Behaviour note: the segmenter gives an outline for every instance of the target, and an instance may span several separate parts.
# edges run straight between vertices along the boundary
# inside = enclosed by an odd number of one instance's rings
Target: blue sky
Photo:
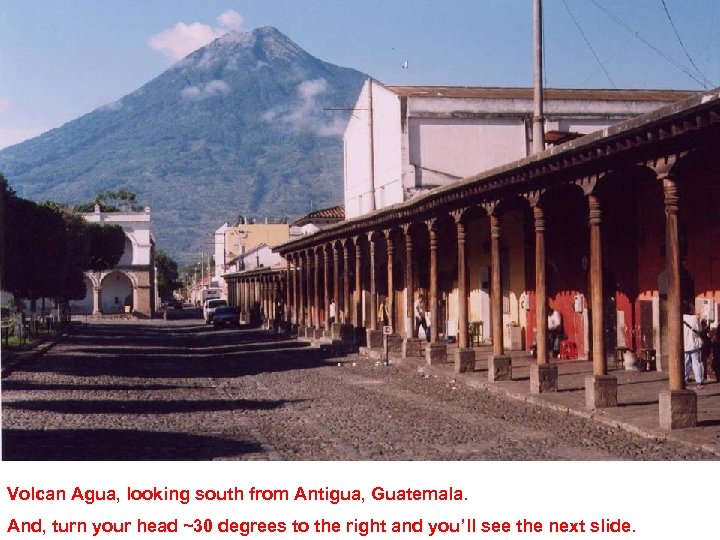
[[[160,74],[183,52],[229,29],[251,30],[261,26],[275,26],[310,53],[326,61],[360,70],[388,84],[495,86],[530,86],[532,82],[532,0],[8,0],[4,0],[0,13],[0,148],[53,128],[123,96]],[[545,84],[556,87],[653,88],[701,89],[720,85],[720,0],[608,0],[544,0],[545,24]]]

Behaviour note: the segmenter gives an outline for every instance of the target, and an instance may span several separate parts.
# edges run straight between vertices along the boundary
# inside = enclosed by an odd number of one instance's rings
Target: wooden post
[[[330,256],[328,252],[327,246],[322,248],[323,256],[323,276],[324,292],[323,296],[324,314],[324,320],[323,325],[326,330],[330,330],[329,310],[330,296],[330,274],[329,270]]]
[[[375,242],[373,239],[373,234],[372,232],[367,235],[369,243],[370,261],[370,330],[378,330],[377,303],[376,276],[375,267]]]
[[[319,295],[320,291],[319,275],[320,265],[320,254],[317,248],[314,252],[314,260],[313,291],[314,327],[320,330],[321,324],[319,307],[320,303],[320,299]]]
[[[298,266],[298,309],[297,322],[299,325],[306,326],[307,322],[305,315],[305,271],[304,254],[299,252],[297,256]]]
[[[384,230],[384,235],[386,240],[387,262],[387,291],[386,308],[388,315],[388,322],[389,326],[393,327],[393,332],[395,332],[394,311],[394,285],[393,266],[394,248],[391,229]]]
[[[544,238],[545,224],[544,211],[537,203],[533,207],[535,238],[535,249],[536,305],[536,347],[537,363],[543,365],[549,363],[547,345],[548,339],[547,310],[546,271],[545,264],[545,242]]]
[[[408,337],[416,337],[415,332],[414,297],[415,292],[414,289],[413,262],[413,245],[412,236],[410,231],[411,223],[402,225],[404,234],[405,244],[405,275],[406,297],[406,310],[410,323],[410,327],[407,333]]]
[[[364,322],[363,317],[361,312],[362,308],[362,277],[361,273],[362,267],[362,261],[361,257],[362,253],[359,236],[354,236],[353,240],[355,248],[355,283],[354,294],[353,315],[354,325],[357,327],[363,326]]]
[[[426,221],[429,233],[430,261],[430,280],[429,305],[431,316],[430,339],[430,343],[437,343],[439,338],[438,331],[438,286],[437,263],[437,236],[436,219],[431,219]]]
[[[343,290],[342,295],[343,299],[342,306],[342,323],[346,324],[350,324],[351,300],[349,278],[350,280],[349,269],[349,239],[342,240],[343,254]]]
[[[458,332],[457,339],[459,349],[464,349],[469,347],[468,332],[468,294],[466,264],[465,241],[465,228],[462,219],[462,212],[457,212],[452,215],[455,219],[457,233],[458,277]]]
[[[666,227],[666,258],[668,283],[667,288],[667,326],[669,390],[685,390],[684,367],[684,357],[682,319],[681,277],[678,224],[678,217],[679,201],[676,181],[668,177],[664,177],[663,184],[665,201]]]
[[[603,283],[602,268],[601,217],[601,209],[600,200],[596,194],[588,194],[590,238],[590,283],[592,318],[592,350],[593,374],[597,376],[607,375],[607,362],[605,350],[604,329]]]
[[[502,304],[501,272],[500,271],[500,221],[497,214],[491,213],[489,217],[490,221],[491,251],[491,314],[493,353],[494,356],[504,356],[503,331]]]
[[[339,278],[339,253],[334,242],[331,245],[333,261],[333,290],[332,301],[335,305],[335,323],[340,323],[340,306],[341,304]],[[325,308],[329,310],[329,305]]]

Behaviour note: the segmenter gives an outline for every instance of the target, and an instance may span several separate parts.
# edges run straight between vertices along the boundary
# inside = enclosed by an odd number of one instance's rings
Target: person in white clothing
[[[549,351],[552,357],[557,357],[560,349],[560,342],[563,336],[562,317],[560,313],[550,304],[548,306],[548,333]]]
[[[685,303],[683,312],[683,337],[684,353],[685,375],[685,383],[689,384],[691,369],[693,374],[697,388],[703,388],[704,374],[704,367],[701,360],[701,350],[703,342],[700,327],[700,322],[698,317],[694,312],[693,306],[689,303]]]

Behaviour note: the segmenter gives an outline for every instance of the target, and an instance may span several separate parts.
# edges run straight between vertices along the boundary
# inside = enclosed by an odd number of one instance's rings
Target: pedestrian
[[[691,302],[685,302],[683,306],[683,339],[684,353],[685,375],[685,383],[689,384],[691,371],[692,371],[697,388],[703,388],[704,375],[701,359],[701,350],[703,343],[702,336],[700,330],[700,321],[696,314]]]
[[[389,320],[386,302],[386,297],[382,296],[381,295],[378,310],[378,323],[383,326],[387,326],[389,324]]]
[[[329,308],[329,320],[330,324],[334,324],[336,317],[336,305],[333,298],[330,299]]]
[[[548,344],[551,355],[553,358],[557,358],[560,348],[560,342],[563,337],[563,331],[562,316],[553,306],[551,302],[548,302]]]
[[[426,307],[424,297],[421,291],[417,291],[415,297],[413,309],[414,310],[415,330],[415,334],[419,336],[419,328],[422,327],[424,333],[425,339],[429,341],[429,332],[426,320]]]
[[[710,330],[710,351],[708,371],[706,373],[706,377],[709,379],[712,375],[716,381],[720,381],[720,327],[716,326]]]

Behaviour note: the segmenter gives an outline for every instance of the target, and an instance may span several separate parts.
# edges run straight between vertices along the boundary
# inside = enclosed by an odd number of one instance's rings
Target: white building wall
[[[527,126],[533,110],[532,99],[502,96],[494,97],[448,97],[439,90],[436,94],[430,88],[423,96],[413,95],[402,88],[391,89],[376,82],[372,83],[374,159],[374,185],[371,179],[371,162],[369,118],[370,98],[369,83],[365,82],[344,135],[345,173],[345,204],[346,218],[357,217],[412,197],[414,193],[452,182],[525,157],[530,153],[530,131]],[[666,105],[668,101],[641,99],[634,100],[631,92],[622,96],[628,99],[581,99],[571,90],[561,95],[561,99],[546,99],[544,110],[546,131],[554,130],[575,132],[585,134],[609,127],[621,121]]]
[[[371,205],[369,198],[371,193],[370,178],[370,142],[369,119],[369,98],[368,85],[365,84],[360,93],[344,134],[344,156],[345,166],[344,193],[346,218],[356,217],[370,211]]]
[[[412,118],[409,122],[409,163],[414,172],[413,186],[420,184],[424,186],[443,185],[525,156],[526,148],[526,136],[524,123],[520,118],[508,119],[464,120]]]
[[[389,91],[381,85],[374,83],[373,99],[375,153],[374,157],[375,167],[375,200],[377,209],[385,207],[403,201],[401,146],[401,136],[400,98],[394,93]]]
[[[150,209],[148,206],[143,212],[112,212],[104,213],[97,211],[93,213],[87,213],[82,215],[89,223],[96,223],[121,226],[132,245],[132,256],[124,254],[120,264],[123,265],[150,265],[152,256],[151,218]]]

